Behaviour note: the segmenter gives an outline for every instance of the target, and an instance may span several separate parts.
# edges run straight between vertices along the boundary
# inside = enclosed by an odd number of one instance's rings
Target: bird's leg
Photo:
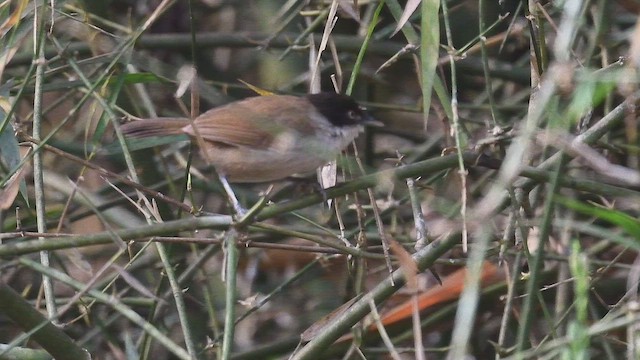
[[[241,206],[233,190],[224,175],[219,175],[219,179],[227,195],[229,201],[232,205],[235,212],[238,217],[242,218],[247,212],[247,210]]]

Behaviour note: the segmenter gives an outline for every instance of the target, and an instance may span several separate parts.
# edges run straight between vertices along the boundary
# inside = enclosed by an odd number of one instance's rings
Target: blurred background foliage
[[[84,348],[96,359],[233,358],[237,359],[320,358],[379,359],[450,358],[638,358],[639,168],[637,107],[640,36],[638,0],[490,1],[451,0],[359,1],[177,0],[44,1],[8,0],[0,3],[0,344],[0,356],[82,358]],[[213,107],[256,94],[249,84],[274,93],[299,95],[319,90],[350,92],[386,126],[366,131],[338,162],[340,185],[324,194],[335,198],[330,209],[312,187],[290,182],[278,183],[256,218],[232,227],[227,204],[213,173],[188,143],[130,142],[132,153],[121,147],[116,125],[135,118],[196,115]],[[233,186],[246,207],[260,201],[269,184]],[[369,296],[375,297],[388,337],[380,335],[370,316],[349,330],[369,310]],[[409,287],[388,286],[389,266],[408,273]],[[389,315],[414,300],[421,305],[391,322]],[[317,82],[311,80],[322,39],[329,39],[320,57]],[[364,314],[348,321],[345,303]],[[415,254],[420,272],[415,276],[406,253]],[[402,244],[384,259],[389,242]],[[238,243],[238,266],[229,246]],[[344,327],[334,335],[327,323]]]

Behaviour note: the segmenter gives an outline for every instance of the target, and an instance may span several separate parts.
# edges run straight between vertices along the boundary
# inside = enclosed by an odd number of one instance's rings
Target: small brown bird
[[[299,97],[284,95],[260,96],[234,102],[207,111],[192,121],[184,118],[163,118],[135,121],[122,125],[121,129],[126,137],[144,137],[186,134],[199,141],[204,158],[212,163],[220,175],[232,182],[268,182],[299,174],[308,174],[335,158],[368,124],[379,125],[370,115],[349,96],[326,92]]]

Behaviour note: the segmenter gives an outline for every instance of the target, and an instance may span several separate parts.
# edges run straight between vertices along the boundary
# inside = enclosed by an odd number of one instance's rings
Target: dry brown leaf
[[[407,286],[411,291],[417,290],[418,284],[417,278],[418,270],[417,264],[409,252],[400,245],[396,240],[390,239],[390,247],[391,251],[395,254],[400,264],[400,267],[405,275]]]
[[[24,177],[27,172],[25,170],[27,167],[23,166],[8,180],[4,188],[0,189],[0,209],[5,210],[12,206],[13,203],[19,192],[20,184]]]
[[[301,335],[301,341],[306,342],[310,341],[322,332],[333,320],[346,312],[355,302],[361,298],[361,296],[356,296],[330,313],[321,318],[305,330]]]
[[[403,13],[401,17],[398,21],[397,27],[396,28],[391,36],[395,35],[398,32],[402,29],[411,16],[415,11],[420,4],[422,0],[409,0],[406,5]]]

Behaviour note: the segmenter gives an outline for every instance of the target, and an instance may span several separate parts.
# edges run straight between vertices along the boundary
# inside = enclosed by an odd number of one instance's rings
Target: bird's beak
[[[362,106],[359,106],[360,110],[363,112],[364,116],[365,117],[361,120],[361,124],[366,126],[379,127],[383,127],[384,125],[385,124],[377,120],[368,113],[366,107]]]
[[[383,127],[384,125],[384,123],[380,121],[379,121],[370,115],[371,114],[366,113],[366,115],[362,122],[365,126],[379,127]]]

